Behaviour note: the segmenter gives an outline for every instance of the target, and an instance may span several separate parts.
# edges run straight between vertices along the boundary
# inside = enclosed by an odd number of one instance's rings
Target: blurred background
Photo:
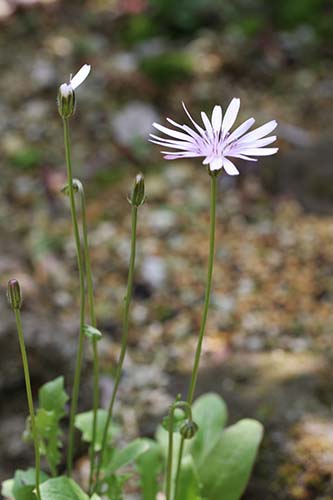
[[[57,88],[85,63],[93,65],[91,75],[77,93],[77,112],[71,121],[75,175],[83,181],[87,193],[92,263],[95,276],[98,324],[104,335],[101,345],[102,367],[102,404],[107,405],[120,342],[122,301],[125,291],[129,251],[130,207],[125,199],[137,171],[145,172],[147,201],[140,211],[138,253],[129,347],[116,413],[128,439],[140,432],[150,437],[178,391],[186,394],[199,325],[206,273],[209,221],[209,177],[199,161],[163,161],[158,147],[147,142],[152,122],[169,116],[183,124],[186,120],[180,102],[185,101],[195,118],[218,103],[225,108],[232,97],[241,97],[240,121],[254,115],[258,125],[277,118],[280,153],[274,157],[263,158],[256,164],[239,164],[241,174],[236,181],[222,174],[219,180],[217,237],[214,287],[197,392],[216,391],[224,397],[230,409],[230,423],[241,417],[255,417],[265,424],[266,434],[254,472],[244,500],[327,500],[333,498],[332,336],[333,314],[333,179],[332,167],[333,53],[333,6],[330,0],[139,0],[0,0],[0,135],[1,165],[0,200],[0,273],[2,289],[0,307],[0,478],[11,477],[14,468],[34,463],[30,446],[20,441],[27,413],[23,377],[13,317],[4,296],[7,279],[19,278],[24,296],[23,320],[35,393],[40,385],[64,372],[68,389],[72,380],[78,324],[78,284],[68,202],[59,191],[66,181],[61,121],[56,108]],[[91,406],[91,355],[87,350],[80,407],[85,410]],[[77,471],[84,463],[85,449],[78,450]]]

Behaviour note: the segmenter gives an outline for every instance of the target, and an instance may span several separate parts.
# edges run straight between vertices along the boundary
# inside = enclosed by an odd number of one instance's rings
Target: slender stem
[[[178,492],[178,488],[180,476],[181,466],[182,459],[184,447],[185,439],[182,435],[178,452],[177,468],[176,470],[175,483],[175,491],[174,500],[177,500]]]
[[[73,463],[74,435],[74,431],[75,415],[77,410],[79,390],[82,367],[83,356],[84,338],[85,308],[85,294],[84,271],[78,222],[76,212],[72,170],[70,147],[69,124],[68,119],[64,118],[63,121],[67,171],[67,178],[69,190],[69,195],[72,221],[76,250],[79,275],[80,293],[80,326],[79,337],[74,378],[72,393],[70,413],[68,452],[67,453],[67,473],[70,477],[72,471]]]
[[[36,426],[34,409],[31,386],[28,362],[22,328],[21,317],[19,309],[14,309],[14,311],[20,347],[24,373],[26,389],[29,411],[30,415],[31,427],[34,443],[35,455],[36,485],[36,492],[38,500],[41,500],[40,485],[40,459],[39,442],[39,438]]]
[[[168,441],[168,454],[167,458],[166,481],[166,500],[171,500],[171,494],[172,472],[173,449],[173,430],[174,412],[175,408],[173,404],[170,410],[169,415]]]
[[[188,402],[176,400],[176,401],[171,407],[169,413],[169,426],[168,430],[169,434],[168,438],[168,455],[167,460],[166,483],[166,500],[171,500],[171,494],[172,472],[173,450],[173,431],[174,413],[176,409],[181,409],[188,420],[192,422],[192,411],[191,407]]]
[[[96,471],[96,481],[94,491],[98,491],[100,473],[106,446],[107,446],[108,430],[112,417],[113,409],[120,381],[124,359],[126,354],[129,326],[129,309],[132,295],[135,263],[136,247],[137,208],[136,206],[132,205],[132,209],[131,224],[132,228],[131,233],[131,248],[127,287],[123,316],[123,332],[121,344],[121,351],[119,357],[116,373],[114,386],[110,402],[106,421],[103,433],[101,449]]]
[[[217,182],[217,177],[211,174],[210,212],[210,228],[209,251],[207,278],[205,296],[201,323],[198,341],[195,354],[195,358],[193,367],[187,401],[191,405],[192,405],[198,373],[202,347],[203,340],[205,332],[207,318],[210,301],[212,282],[213,268],[215,245],[216,206]],[[182,437],[179,450],[176,476],[175,483],[175,500],[177,500],[177,494],[184,443],[184,438]]]
[[[75,183],[79,190],[81,203],[82,228],[84,256],[86,274],[88,301],[91,325],[96,328],[97,324],[95,311],[93,282],[89,249],[88,236],[85,195],[83,186],[81,182],[75,179]],[[93,481],[95,458],[95,448],[97,429],[97,415],[99,404],[99,360],[97,344],[97,339],[93,338],[92,342],[93,354],[93,412],[92,435],[92,439],[90,447],[90,464],[89,487],[89,493],[91,490]]]

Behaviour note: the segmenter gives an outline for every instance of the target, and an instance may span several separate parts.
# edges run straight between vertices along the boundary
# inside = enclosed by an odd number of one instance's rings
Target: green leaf
[[[54,411],[58,418],[59,419],[65,415],[64,407],[68,399],[68,396],[64,389],[64,378],[61,376],[54,380],[47,383],[42,386],[39,391],[39,406],[47,411]]]
[[[13,498],[13,493],[12,491],[14,483],[14,479],[9,479],[2,482],[1,494],[5,497],[8,498]]]
[[[227,409],[226,405],[221,397],[214,393],[208,393],[198,398],[193,405],[192,414],[194,422],[198,425],[198,430],[193,439],[189,441],[189,449],[197,468],[198,470],[205,459],[206,460],[208,452],[220,438],[223,429],[227,420]]]
[[[17,470],[14,477],[14,481],[12,489],[12,496],[17,500],[36,500],[36,496],[33,492],[35,488],[36,482],[36,473],[35,469],[31,468],[27,470]],[[42,472],[40,475],[40,483],[45,482],[48,478],[48,476]]]
[[[50,479],[42,484],[40,489],[41,491],[42,500],[89,500],[89,498],[77,484],[71,479],[67,477],[57,477],[59,478]]]
[[[84,441],[90,443],[92,439],[93,411],[89,411],[76,415],[75,420],[75,427],[82,432],[82,437]],[[95,443],[95,451],[100,451],[102,442],[103,434],[107,418],[107,411],[103,409],[98,409],[97,414],[96,440]],[[108,430],[108,441],[110,444],[112,437],[117,433],[117,427],[111,423]]]
[[[91,340],[97,340],[97,341],[101,340],[102,336],[102,333],[96,328],[90,325],[86,324],[83,327],[83,331],[87,338],[88,338]]]
[[[140,439],[136,439],[121,450],[115,450],[110,462],[107,466],[106,470],[108,474],[112,474],[116,471],[123,466],[135,461],[138,457],[144,453],[149,449],[149,445],[145,439]]]
[[[53,474],[56,474],[56,468],[61,460],[61,454],[59,450],[62,446],[62,443],[60,439],[61,434],[58,418],[54,411],[47,411],[43,408],[39,408],[36,413],[36,420],[35,418],[36,425],[40,438],[40,451],[42,455],[46,455],[49,464]]]
[[[177,497],[177,499],[182,500],[202,500],[200,493],[199,481],[197,473],[194,465],[193,458],[189,455],[182,460],[182,467],[179,482],[179,487]]]
[[[94,493],[90,499],[91,500],[102,500],[100,496],[95,493]]]
[[[148,439],[142,439],[147,443],[149,447],[147,451],[139,456],[136,460],[137,468],[139,472],[142,491],[142,497],[145,500],[155,500],[159,489],[158,485],[157,476],[162,468],[162,459],[160,446],[155,441]]]
[[[39,393],[39,408],[36,413],[36,425],[40,438],[40,450],[41,454],[46,456],[52,475],[56,475],[57,471],[57,466],[60,462],[61,458],[61,454],[59,450],[62,446],[61,437],[62,433],[60,427],[60,420],[65,414],[65,405],[68,399],[68,396],[64,389],[64,377],[59,377],[41,386]],[[29,431],[31,439],[31,432],[29,421],[25,436],[29,436]]]
[[[247,485],[257,452],[263,433],[263,427],[259,422],[249,419],[244,419],[223,431],[222,435],[212,448],[208,450],[205,459],[201,461],[201,465],[197,469],[203,491],[207,500],[215,500],[221,498],[224,500],[239,500]]]

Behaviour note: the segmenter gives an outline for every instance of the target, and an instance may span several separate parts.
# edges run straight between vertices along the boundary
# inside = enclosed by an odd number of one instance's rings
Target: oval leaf
[[[259,422],[249,419],[244,419],[224,431],[219,439],[214,446],[207,453],[205,460],[202,461],[200,468],[197,468],[203,491],[207,500],[214,500],[218,499],[229,500],[239,500],[245,489],[254,463],[258,448],[262,438],[263,432],[263,427]]]
[[[51,479],[43,483],[40,488],[41,492],[42,500],[89,500],[89,498],[77,484],[71,479],[67,477],[59,477],[57,478]]]
[[[207,393],[197,399],[193,405],[192,414],[194,422],[198,425],[198,430],[194,437],[189,443],[190,452],[194,459],[197,468],[199,468],[202,462],[206,459],[209,449],[211,449],[220,438],[227,419],[227,408],[225,403],[221,397],[214,393]]]

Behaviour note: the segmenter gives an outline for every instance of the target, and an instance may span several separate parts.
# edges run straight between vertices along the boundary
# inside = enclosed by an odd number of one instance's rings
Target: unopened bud
[[[75,93],[73,88],[71,84],[63,83],[59,88],[57,101],[58,105],[58,110],[61,117],[66,119],[70,117],[74,114],[75,110]]]
[[[140,173],[136,175],[136,176],[132,193],[128,198],[129,203],[136,207],[138,207],[144,203],[145,201],[145,188],[144,177],[142,173]]]
[[[7,294],[8,300],[11,306],[14,310],[18,310],[21,309],[22,303],[22,298],[19,283],[16,279],[10,279],[8,283],[7,290]]]
[[[186,420],[185,420],[181,426],[179,431],[181,435],[184,439],[190,439],[195,435],[198,430],[198,425],[193,421],[188,419]]]

